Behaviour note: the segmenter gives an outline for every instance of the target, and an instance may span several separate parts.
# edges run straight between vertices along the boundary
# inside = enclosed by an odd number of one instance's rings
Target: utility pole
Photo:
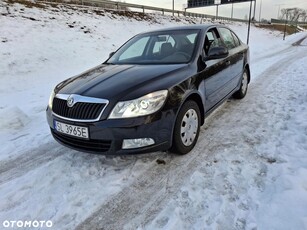
[[[256,0],[254,0],[254,9],[253,20],[256,20],[256,16],[255,18],[256,12]]]
[[[249,18],[248,29],[247,40],[247,44],[249,44],[249,40],[250,30],[251,20],[252,6],[252,1],[254,0],[251,0],[250,3],[250,7]]]
[[[287,23],[288,17],[288,11],[286,11],[286,17],[284,29],[284,33],[283,40],[285,40],[286,34]]]
[[[173,12],[172,13],[174,17],[174,10],[175,12],[174,5],[174,0],[172,2],[172,10]]]
[[[262,4],[262,0],[261,0],[260,4],[259,15],[259,24],[261,22],[261,18]]]
[[[232,3],[231,18],[233,18],[233,9],[234,3]]]

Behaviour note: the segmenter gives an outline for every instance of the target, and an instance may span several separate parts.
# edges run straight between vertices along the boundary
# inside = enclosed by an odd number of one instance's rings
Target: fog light
[[[140,138],[138,139],[125,139],[123,140],[122,149],[130,149],[143,147],[155,144],[154,140],[151,138]]]

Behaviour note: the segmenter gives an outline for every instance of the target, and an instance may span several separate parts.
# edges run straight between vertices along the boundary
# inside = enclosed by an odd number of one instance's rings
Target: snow
[[[0,127],[7,130],[8,131],[11,129],[21,129],[27,125],[28,122],[29,124],[30,119],[24,112],[17,107],[15,106],[16,107],[11,107],[5,110],[0,113]]]
[[[230,130],[230,137],[224,132],[224,137],[229,143],[219,143],[220,150],[217,155],[213,153],[203,165],[195,171],[174,197],[147,227],[149,229],[176,229],[176,225],[186,229],[306,229],[307,175],[307,106],[306,102],[307,96],[306,85],[307,57],[302,51],[298,58],[303,57],[282,70],[278,69],[268,71],[273,74],[269,84],[265,84],[266,91],[261,87],[251,89],[244,104],[237,105],[239,110],[249,114],[255,113],[254,117],[240,117],[240,123],[249,126],[239,130],[233,129],[230,124],[234,124],[239,116],[233,116],[237,111],[228,111],[223,120],[228,117],[229,121],[217,125],[219,129]],[[266,81],[267,73],[262,77],[258,75],[258,80]],[[297,56],[298,50],[294,50],[291,56]],[[239,136],[240,143],[235,142]]]
[[[307,229],[307,74],[306,39],[298,46],[291,45],[307,36],[306,32],[288,36],[284,42],[281,33],[252,26],[250,42],[252,81],[246,98],[242,101],[230,100],[210,116],[202,128],[199,140],[194,150],[186,156],[180,157],[161,152],[135,156],[109,157],[80,153],[61,146],[52,139],[45,117],[45,110],[51,90],[60,81],[77,74],[102,62],[125,41],[137,33],[158,28],[199,22],[199,19],[187,19],[153,14],[148,20],[129,18],[108,12],[92,13],[97,9],[84,7],[79,10],[69,7],[28,8],[19,4],[9,5],[0,1],[0,140],[2,144],[0,151],[0,225],[5,220],[53,220],[54,229],[71,229],[75,227],[89,229],[112,226],[118,229]],[[245,42],[247,29],[246,24],[227,23]],[[157,158],[165,161],[165,165],[156,163]]]
[[[307,154],[307,108],[306,103],[307,95],[306,86],[307,88],[306,78],[307,69],[305,64],[307,63],[306,55],[302,60],[294,64],[283,73],[280,77],[286,82],[277,85],[281,90],[280,99],[288,105],[283,107],[289,111],[284,118],[284,122],[279,122],[274,125],[280,126],[281,131],[272,136],[268,146],[276,146],[273,153],[283,162],[268,173],[269,179],[267,183],[271,185],[264,189],[264,193],[260,195],[261,203],[259,209],[257,218],[262,220],[259,228],[264,228],[270,224],[276,229],[306,229],[307,225],[306,219],[307,215],[306,209],[307,195]],[[290,92],[284,92],[290,89]]]

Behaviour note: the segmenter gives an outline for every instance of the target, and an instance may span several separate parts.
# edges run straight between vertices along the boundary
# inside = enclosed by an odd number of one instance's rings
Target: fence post
[[[162,9],[162,15],[164,15],[164,9]]]
[[[146,7],[142,6],[143,11],[143,15],[145,12],[145,8]]]

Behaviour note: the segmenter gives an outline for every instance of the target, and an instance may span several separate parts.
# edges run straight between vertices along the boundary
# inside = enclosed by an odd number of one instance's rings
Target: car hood
[[[166,85],[167,78],[170,74],[179,70],[187,66],[187,64],[161,65],[107,65],[103,64],[72,78],[65,80],[56,87],[56,93],[69,94],[75,94],[92,97],[108,99],[115,98],[122,98],[126,96],[130,93],[139,89],[147,85],[152,89],[158,88],[162,85]]]

